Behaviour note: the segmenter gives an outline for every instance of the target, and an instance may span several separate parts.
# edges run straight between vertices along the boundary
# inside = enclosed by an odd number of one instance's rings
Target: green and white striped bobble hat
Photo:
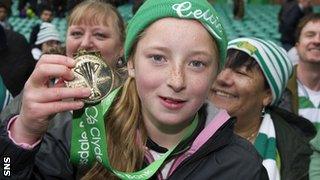
[[[236,49],[244,52],[256,60],[260,67],[264,75],[265,76],[272,91],[273,99],[271,105],[276,104],[280,98],[286,86],[289,79],[292,74],[293,67],[291,62],[288,58],[287,53],[284,49],[280,47],[271,41],[267,40],[263,40],[258,38],[251,38],[246,37],[242,38],[238,38],[233,40],[228,43],[228,49]]]

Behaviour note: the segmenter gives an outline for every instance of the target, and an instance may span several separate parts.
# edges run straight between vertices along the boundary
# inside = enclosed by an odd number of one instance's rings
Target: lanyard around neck
[[[71,162],[75,164],[91,166],[96,160],[101,163],[104,167],[117,176],[122,179],[131,180],[135,180],[148,179],[154,175],[162,165],[164,162],[175,149],[179,143],[169,150],[158,159],[153,162],[143,169],[139,171],[130,173],[124,172],[119,171],[113,168],[110,163],[107,150],[108,149],[107,142],[107,128],[104,121],[104,116],[107,112],[120,89],[119,87],[112,92],[103,100],[98,104],[93,106],[89,106],[84,109],[80,111],[75,111],[73,114],[72,128],[71,151]],[[191,136],[197,126],[198,122],[198,114],[197,114],[188,128],[183,138],[180,142],[185,139]]]

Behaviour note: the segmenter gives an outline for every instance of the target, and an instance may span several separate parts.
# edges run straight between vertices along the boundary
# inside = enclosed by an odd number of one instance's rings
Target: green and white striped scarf
[[[280,180],[280,159],[276,144],[276,137],[274,125],[272,120],[270,114],[266,113],[263,119],[260,127],[259,132],[254,143],[254,145],[257,150],[263,159],[263,164],[267,171],[270,180]]]

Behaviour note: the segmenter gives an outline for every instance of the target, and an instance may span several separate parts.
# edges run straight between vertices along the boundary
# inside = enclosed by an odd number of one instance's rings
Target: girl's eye
[[[194,66],[192,67],[200,68],[205,66],[205,64],[203,62],[196,60],[192,61],[191,61],[189,65]]]
[[[165,60],[164,56],[160,55],[152,55],[149,57],[153,60],[152,61],[158,64],[163,63]]]

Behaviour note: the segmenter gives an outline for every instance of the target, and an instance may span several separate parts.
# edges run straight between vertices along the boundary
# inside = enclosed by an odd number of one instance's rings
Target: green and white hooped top
[[[299,105],[299,110],[298,114],[311,121],[315,126],[318,132],[320,129],[320,91],[316,92],[311,90],[305,86],[298,80],[298,95],[299,101],[298,99]]]

